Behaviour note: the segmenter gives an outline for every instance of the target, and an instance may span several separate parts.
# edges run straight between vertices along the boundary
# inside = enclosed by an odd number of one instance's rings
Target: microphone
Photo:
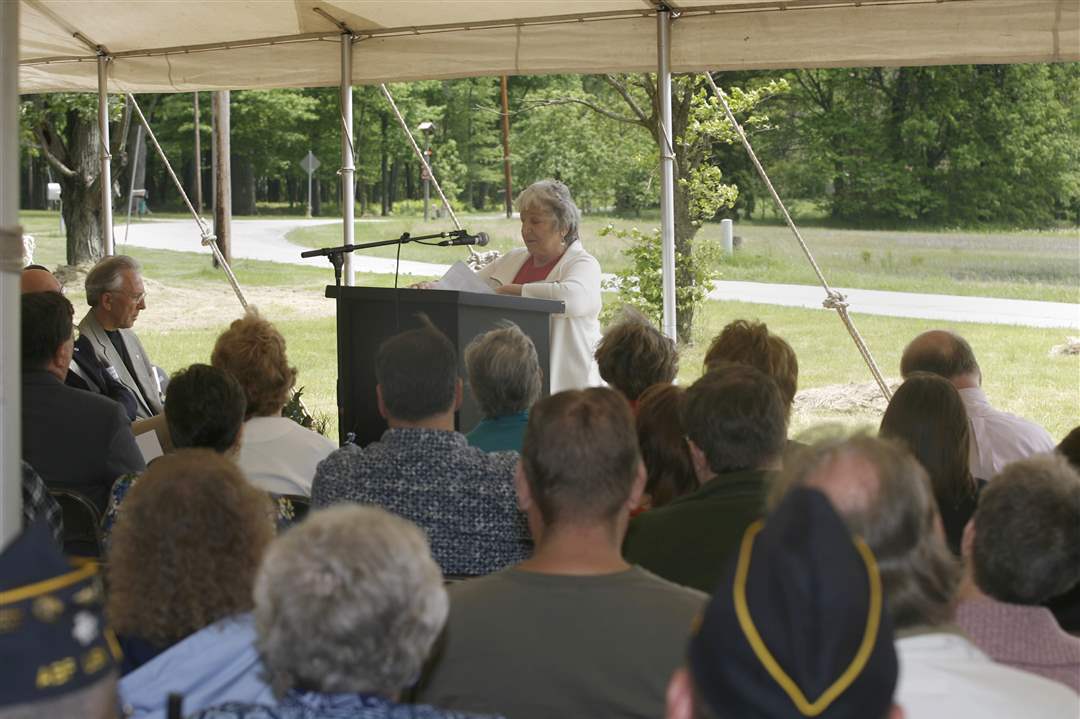
[[[488,234],[484,232],[480,232],[475,235],[469,235],[464,233],[450,239],[439,242],[438,246],[457,246],[470,245],[485,246],[489,243],[489,238]]]

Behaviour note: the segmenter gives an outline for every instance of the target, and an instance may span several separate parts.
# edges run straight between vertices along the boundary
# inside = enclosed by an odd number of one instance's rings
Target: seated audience
[[[854,535],[861,537],[875,554],[881,574],[886,610],[899,637],[895,643],[901,665],[896,699],[908,719],[953,719],[957,717],[1075,719],[1080,700],[1075,692],[1056,682],[994,662],[952,626],[961,567],[946,545],[927,473],[903,446],[893,441],[859,436],[844,441],[823,442],[805,453],[803,462],[787,480],[791,485],[817,488],[827,495]]]
[[[744,535],[738,561],[729,561],[722,580],[690,642],[687,665],[673,675],[667,698],[667,719],[696,719],[700,717],[753,717],[757,719],[783,719],[812,716],[828,719],[899,719],[903,713],[892,701],[899,671],[890,618],[883,610],[881,581],[875,558],[861,539],[853,538],[824,494],[801,488],[792,491],[764,521],[753,524]]]
[[[77,389],[92,391],[106,396],[120,403],[124,408],[129,420],[134,421],[137,417],[137,408],[138,402],[134,394],[109,372],[107,367],[101,364],[93,351],[88,336],[80,336],[75,342],[71,361],[65,383]],[[54,292],[63,294],[64,290],[58,279],[46,268],[40,265],[30,265],[22,270],[20,287],[22,294],[41,292]]]
[[[62,510],[56,500],[49,492],[44,482],[31,465],[21,460],[21,486],[23,525],[24,529],[36,521],[43,520],[49,527],[58,547],[62,549],[64,545],[63,521]]]
[[[699,487],[660,508],[645,512],[632,519],[622,551],[629,560],[671,581],[711,593],[719,581],[725,560],[735,551],[746,527],[763,514],[767,486],[779,465],[785,444],[787,413],[780,390],[772,379],[749,365],[732,364],[715,367],[686,390],[681,415]]]
[[[1010,462],[1054,449],[1053,440],[1045,429],[1026,419],[993,408],[981,387],[983,377],[970,344],[960,336],[950,331],[932,330],[919,335],[905,349],[901,359],[900,372],[905,379],[913,372],[928,372],[939,375],[950,381],[957,389],[965,406],[971,428],[970,466],[972,475],[985,480],[996,475]]]
[[[192,448],[205,448],[234,459],[238,451],[245,413],[246,402],[243,390],[235,378],[223,371],[205,364],[194,364],[174,375],[167,390],[164,418],[175,449]],[[138,479],[139,474],[126,474],[115,481],[110,492],[109,504],[102,521],[103,534],[107,543],[119,514],[123,501]]]
[[[1072,588],[1059,595],[1048,600],[1045,604],[1054,614],[1060,626],[1067,632],[1080,636],[1080,580]],[[1076,427],[1063,439],[1056,449],[1057,454],[1065,457],[1073,468],[1080,473],[1080,427]]]
[[[595,355],[601,377],[608,385],[622,393],[630,402],[632,409],[636,410],[641,394],[654,384],[673,382],[677,374],[679,357],[674,341],[667,337],[640,313],[629,308],[624,308],[620,319],[606,330],[596,348]]]
[[[110,590],[107,611],[124,649],[123,675],[119,689],[124,705],[134,716],[163,718],[168,693],[183,693],[185,710],[190,711],[227,700],[257,701],[270,697],[270,691],[260,678],[260,666],[253,644],[255,633],[251,614],[254,577],[263,554],[274,533],[268,497],[245,481],[235,463],[207,449],[183,449],[155,460],[131,491],[115,527],[109,553],[108,575]]]
[[[453,719],[471,716],[429,707],[398,704],[401,692],[414,682],[447,616],[447,599],[439,569],[432,559],[424,533],[411,523],[376,507],[340,506],[313,513],[303,524],[271,545],[259,571],[254,591],[256,644],[278,704],[227,703],[199,712],[193,719]]]
[[[959,557],[963,529],[974,512],[978,494],[986,480],[973,478],[969,469],[970,428],[964,405],[956,389],[943,377],[918,371],[912,374],[896,389],[880,424],[879,435],[884,438],[896,439],[905,445],[928,473],[944,526],[947,541],[951,550]]]
[[[641,503],[635,515],[640,511],[665,506],[675,499],[696,489],[698,484],[680,415],[680,407],[685,391],[676,385],[662,383],[652,386],[641,395],[636,414],[636,429],[639,446],[646,471],[647,479]]]
[[[268,492],[309,496],[316,466],[338,447],[333,441],[282,416],[282,410],[290,398],[298,371],[288,363],[285,340],[275,327],[252,309],[243,318],[237,320],[216,340],[210,364],[233,375],[243,387],[247,400],[247,414],[238,460],[239,466],[252,484]]]
[[[679,663],[687,634],[707,596],[663,580],[623,560],[619,549],[631,510],[637,506],[646,479],[633,433],[631,411],[624,397],[606,387],[563,392],[538,402],[531,413],[520,465],[515,478],[519,504],[527,514],[536,547],[531,557],[518,565],[489,576],[451,585],[450,615],[445,634],[416,692],[422,701],[457,709],[504,714],[515,719],[562,717],[658,717],[663,711],[666,679]]]
[[[530,408],[540,396],[543,380],[536,349],[531,339],[514,324],[508,325],[477,336],[465,349],[464,358],[470,388],[484,418],[467,434],[468,444],[487,451],[520,451]]]
[[[454,431],[454,413],[461,403],[462,383],[457,374],[456,352],[450,340],[424,318],[422,326],[387,339],[376,352],[377,406],[390,427],[379,440],[364,448],[350,444],[333,453],[318,466],[312,490],[313,507],[323,507],[345,501],[381,506],[420,525],[428,534],[435,559],[447,575],[475,576],[498,570],[528,556],[531,545],[525,520],[514,500],[513,476],[517,455],[511,452],[488,453],[469,445],[464,435]]]
[[[1012,463],[986,487],[964,537],[965,578],[956,617],[957,624],[992,660],[1060,681],[1080,693],[1080,639],[1065,633],[1042,603],[1080,581],[1080,476],[1064,458],[1050,454]]]
[[[0,667],[4,667],[0,687],[0,719],[114,719],[119,715],[116,697],[116,679],[120,651],[111,629],[106,625],[102,611],[103,591],[95,563],[84,563],[73,567],[60,553],[46,525],[41,521],[25,528],[0,554]]]
[[[86,337],[86,350],[108,374],[127,388],[136,399],[136,413],[138,418],[146,418],[161,413],[163,404],[161,379],[132,327],[141,311],[146,308],[146,292],[139,263],[133,258],[125,255],[114,255],[103,259],[90,270],[85,281],[86,299],[90,309],[79,324],[81,338]]]
[[[73,351],[73,306],[63,295],[52,291],[22,295],[21,318],[22,402],[21,406],[22,456],[41,476],[49,488],[69,489],[82,493],[102,512],[105,508],[109,489],[113,481],[122,474],[141,471],[145,465],[131,431],[129,421],[122,407],[104,396],[78,390],[64,384]]]

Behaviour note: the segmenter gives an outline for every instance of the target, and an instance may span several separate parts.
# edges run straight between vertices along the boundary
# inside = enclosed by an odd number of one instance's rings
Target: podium
[[[337,300],[339,440],[343,443],[351,433],[356,443],[363,446],[379,439],[388,426],[377,410],[375,360],[377,350],[382,341],[398,333],[420,327],[419,313],[424,313],[453,343],[457,352],[459,376],[466,380],[463,353],[468,343],[478,335],[497,327],[501,320],[513,321],[535,344],[543,375],[542,397],[549,393],[550,315],[564,312],[564,302],[460,291],[326,286],[326,297]],[[462,406],[455,416],[455,428],[468,433],[483,417],[470,390],[466,385]]]

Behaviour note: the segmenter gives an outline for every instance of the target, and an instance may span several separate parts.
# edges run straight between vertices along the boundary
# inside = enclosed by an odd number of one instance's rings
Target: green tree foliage
[[[721,209],[732,207],[738,195],[738,189],[727,180],[713,158],[717,151],[735,141],[734,132],[706,94],[706,84],[699,74],[672,77],[671,131],[675,159],[674,218],[675,251],[680,260],[676,265],[676,288],[692,288],[705,266],[696,264],[693,240],[702,221],[713,218]],[[583,82],[584,95],[571,94],[559,99],[560,103],[582,105],[607,118],[643,129],[652,139],[658,155],[668,150],[661,128],[658,87],[656,75],[608,75]],[[787,81],[755,78],[745,86],[728,89],[729,103],[748,131],[769,126],[768,116],[763,113],[763,103],[772,96],[787,91]],[[696,304],[677,291],[676,313],[678,334],[681,340],[691,342]],[[721,73],[717,83],[731,87]]]
[[[974,65],[916,68],[871,68],[794,71],[791,76],[795,90],[787,99],[771,154],[783,158],[775,169],[786,185],[803,197],[819,197],[834,219],[850,222],[914,220],[953,225],[988,223],[1038,227],[1066,217],[1075,218],[1080,206],[1080,64],[1059,65]]]

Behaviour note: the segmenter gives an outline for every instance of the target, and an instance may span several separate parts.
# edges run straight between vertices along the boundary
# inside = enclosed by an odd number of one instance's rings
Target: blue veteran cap
[[[103,612],[103,591],[96,564],[89,562],[73,566],[56,548],[47,524],[41,520],[31,525],[0,554],[0,664],[3,668],[3,679],[0,683],[0,707],[43,701],[90,686],[116,667],[121,653],[115,637],[105,624]]]
[[[816,490],[795,487],[767,519],[751,525],[744,534],[740,549],[707,607],[689,646],[689,665],[699,696],[719,716],[784,718],[813,717],[876,719],[888,715],[898,671],[891,624],[883,607],[882,586],[875,559],[864,542],[850,533],[825,496]]]

